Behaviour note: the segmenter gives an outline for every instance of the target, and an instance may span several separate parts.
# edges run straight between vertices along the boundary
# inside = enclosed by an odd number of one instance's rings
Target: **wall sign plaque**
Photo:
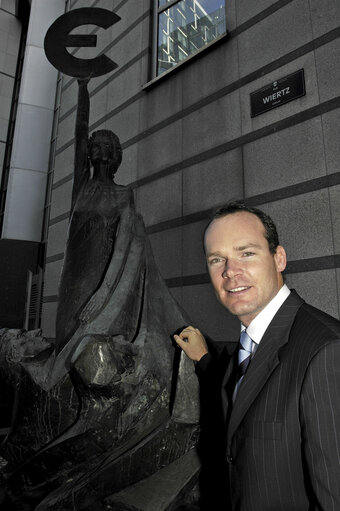
[[[255,117],[276,107],[280,106],[305,95],[305,89],[304,70],[301,69],[285,77],[273,82],[258,90],[250,94],[251,112],[251,117]]]

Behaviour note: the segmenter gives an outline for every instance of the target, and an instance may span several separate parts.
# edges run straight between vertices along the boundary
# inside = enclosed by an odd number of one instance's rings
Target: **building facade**
[[[278,225],[280,241],[288,253],[286,280],[308,302],[339,318],[340,244],[340,152],[338,138],[340,123],[340,6],[338,0],[113,0],[74,0],[61,3],[64,11],[85,7],[99,7],[115,12],[122,19],[107,30],[91,25],[76,30],[97,35],[97,47],[69,49],[74,56],[89,59],[103,52],[119,65],[113,72],[90,80],[90,131],[109,128],[119,136],[123,150],[123,160],[115,181],[133,188],[136,205],[143,217],[158,266],[174,296],[192,318],[192,323],[218,341],[238,339],[238,322],[217,303],[207,275],[202,244],[202,233],[212,210],[228,200],[243,200],[268,212]],[[77,80],[57,73],[54,78],[55,101],[49,136],[50,148],[48,162],[44,160],[45,188],[33,201],[41,213],[41,238],[32,240],[43,250],[44,285],[41,326],[46,337],[54,338],[59,279],[64,255],[72,188]],[[288,87],[292,92],[297,74],[304,92],[283,99]],[[254,109],[254,92],[260,99],[260,108]],[[48,21],[61,15],[49,9]],[[8,239],[3,226],[2,241]],[[32,0],[31,10],[40,6]],[[23,239],[23,233],[17,233],[15,239]]]

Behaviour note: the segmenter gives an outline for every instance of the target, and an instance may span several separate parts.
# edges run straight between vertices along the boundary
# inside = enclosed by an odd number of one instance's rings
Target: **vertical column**
[[[27,41],[17,114],[5,210],[2,238],[40,242],[42,227],[51,135],[53,121],[57,76],[57,72],[47,60],[44,52],[43,43],[46,32],[55,19],[65,12],[65,0],[32,0]]]

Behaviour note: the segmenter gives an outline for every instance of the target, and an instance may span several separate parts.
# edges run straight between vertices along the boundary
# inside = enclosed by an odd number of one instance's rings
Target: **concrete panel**
[[[22,240],[27,240],[41,242],[42,221],[47,177],[45,173],[14,168],[11,168],[9,179],[6,202],[3,231],[3,237],[8,238]]]
[[[326,171],[323,142],[321,118],[315,118],[253,142],[244,146],[244,160],[245,194],[248,197],[305,181],[325,175]]]
[[[55,87],[58,74],[57,70],[48,62],[43,49],[35,46],[28,46],[26,50],[21,88],[22,92],[20,95],[20,102],[54,110],[55,96]],[[43,80],[39,78],[43,76]]]
[[[230,342],[238,342],[240,331],[240,324],[237,318],[233,316],[218,302],[211,285],[208,284],[204,285],[189,286],[183,287],[183,307],[187,312],[194,326],[206,334],[215,341]]]
[[[57,262],[50,263],[46,265],[44,277],[44,296],[58,295],[59,282],[63,264],[63,261],[55,261]]]
[[[237,24],[240,25],[245,22],[257,15],[263,11],[267,8],[276,3],[276,0],[237,0],[236,5],[236,10]]]
[[[182,148],[184,135],[182,136],[182,121],[177,121],[166,127],[141,140],[138,144],[138,159],[139,163],[138,174],[139,178],[150,175],[160,170],[182,161]]]
[[[115,109],[141,91],[139,83],[140,77],[140,62],[138,62],[112,80],[106,87],[105,91],[107,100],[107,110],[104,115]],[[92,104],[92,97],[91,102]]]
[[[291,2],[281,9],[258,23],[245,32],[241,33],[238,39],[239,47],[239,53],[240,75],[244,76],[253,71],[275,60],[312,40],[312,33],[308,0],[295,0],[297,1]]]
[[[8,54],[12,55],[17,57],[20,45],[20,35],[19,26],[16,32],[18,33],[14,34],[10,34],[8,35],[7,48],[6,50]]]
[[[37,108],[30,105],[20,104],[17,113],[17,120],[12,155],[11,166],[18,168],[22,168],[44,172],[48,172],[48,167],[50,148],[50,137],[53,118],[53,111],[42,108]],[[37,148],[33,152],[32,148]]]
[[[16,55],[12,55],[7,53],[4,60],[4,64],[2,70],[5,73],[9,75],[14,77],[15,75],[17,64],[17,57]]]
[[[334,244],[334,254],[340,254],[340,184],[329,188],[330,203],[331,211],[331,221],[333,230]]]
[[[9,119],[11,108],[11,98],[1,96],[0,109],[0,117],[7,120]]]
[[[65,252],[66,244],[68,223],[68,219],[57,223],[49,227],[48,235],[47,256],[48,257]]]
[[[316,66],[317,70],[319,89],[320,103],[339,96],[340,68],[339,64],[340,56],[340,40],[339,38],[319,48],[315,52]]]
[[[15,12],[15,5],[13,2],[13,0],[1,0],[1,8],[13,14],[14,16]]]
[[[8,119],[4,119],[0,117],[0,141],[6,141],[8,128]],[[1,157],[0,158],[0,163],[2,164],[3,161]],[[0,101],[1,103],[2,99],[0,96]]]
[[[177,73],[169,80],[160,81],[153,89],[146,91],[140,102],[141,106],[140,125],[141,130],[149,128],[181,111],[183,107],[182,98],[182,73]]]
[[[248,84],[240,89],[242,125],[242,135],[261,128],[319,104],[318,86],[314,53],[311,52],[268,74]],[[251,93],[258,90],[274,81],[289,75],[300,69],[304,69],[305,75],[305,79],[306,95],[255,117],[251,119],[250,98]]]
[[[243,191],[243,170],[242,151],[240,147],[236,149],[225,153],[183,170],[183,213],[184,215],[212,208],[228,201],[242,197]]]
[[[76,118],[76,111],[73,111],[72,113],[60,121],[58,127],[57,150],[61,148],[66,144],[70,142],[74,137]],[[90,124],[91,122],[91,116],[90,118]]]
[[[71,206],[72,191],[73,183],[71,180],[61,186],[55,189],[53,193],[52,198],[50,213],[50,218],[51,220],[58,216],[63,214],[69,211]]]
[[[300,273],[296,274],[288,274],[286,277],[287,286],[296,290],[306,302],[329,314],[334,317],[339,318],[339,308],[337,286],[336,272],[335,268],[330,270],[326,270]]]
[[[54,171],[53,180],[53,184],[64,178],[73,172],[74,168],[74,146],[72,145],[63,151],[57,154],[55,158]]]
[[[178,75],[181,77],[183,85],[183,107],[186,107],[206,97],[220,89],[237,80],[239,76],[238,53],[237,38],[232,39],[228,39],[219,45],[203,54],[188,66],[184,67]]]
[[[14,83],[14,78],[1,74],[0,75],[0,88],[1,104],[3,100],[3,98],[7,98],[11,99],[12,98]]]
[[[137,101],[132,103],[117,114],[110,118],[106,121],[97,127],[96,126],[96,130],[103,129],[107,129],[112,131],[117,134],[122,144],[139,134],[139,104]],[[93,131],[91,129],[90,135]],[[93,109],[95,110],[95,104]]]
[[[206,106],[199,109],[183,119],[183,157],[186,158],[205,151],[233,139],[240,135],[241,131],[239,100],[239,92],[234,92]]]
[[[136,203],[138,211],[142,214],[146,225],[150,225],[168,220],[172,218],[180,217],[182,213],[181,204],[182,192],[181,173],[179,172],[168,176],[160,180],[156,180],[147,185],[139,187],[136,191]]]
[[[56,303],[43,303],[42,312],[42,319],[41,326],[44,337],[54,339],[56,335],[55,323],[56,319],[57,305]]]
[[[337,28],[340,24],[340,4],[338,0],[310,0],[310,8],[312,23],[313,34],[314,38],[321,36],[323,34],[328,32],[333,29]]]
[[[340,152],[339,136],[340,130],[340,109],[336,109],[323,115],[322,118],[322,122],[324,138],[324,142],[326,163],[327,173],[330,174],[334,173],[339,172]]]
[[[71,82],[72,80],[65,76],[63,83],[63,87],[61,92],[61,96],[60,109],[59,116],[61,117],[68,113],[70,109],[75,107],[77,103],[78,85],[76,81],[73,81],[72,84],[67,87],[65,87],[67,83]],[[90,92],[92,89],[94,87],[95,79],[90,81],[89,88]]]
[[[182,231],[180,227],[175,229],[170,229],[149,235],[150,242],[157,266],[163,278],[167,278],[178,277],[182,275],[182,260],[185,256],[182,259]]]
[[[276,224],[279,234],[280,242],[285,248],[288,256],[288,260],[293,260],[325,256],[333,254],[333,237],[328,192],[327,188],[318,191],[305,194],[259,206],[263,210],[271,216]]]
[[[336,279],[338,294],[338,303],[339,305],[338,316],[337,316],[340,320],[340,270],[338,267],[336,270]]]
[[[203,233],[207,223],[206,219],[203,221],[197,222],[183,226],[182,236],[183,240],[183,275],[192,275],[205,273],[207,271],[204,251],[203,246]]]

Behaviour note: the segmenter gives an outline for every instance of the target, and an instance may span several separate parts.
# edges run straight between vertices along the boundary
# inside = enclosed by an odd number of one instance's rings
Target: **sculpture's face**
[[[94,166],[100,163],[105,163],[112,167],[118,168],[120,161],[120,156],[118,144],[113,142],[112,139],[107,136],[103,135],[96,135],[92,140],[89,151],[90,160]]]

